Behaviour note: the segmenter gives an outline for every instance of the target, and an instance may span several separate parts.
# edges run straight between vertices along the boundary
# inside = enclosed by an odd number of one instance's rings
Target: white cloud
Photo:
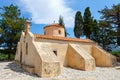
[[[37,24],[49,24],[53,23],[53,21],[59,22],[58,21],[60,15],[61,15],[63,16],[66,27],[73,27],[74,21],[74,14],[75,16],[73,9],[68,7],[65,1],[66,0],[21,0],[19,1],[23,4],[21,5],[25,7],[24,8],[27,12],[31,13],[32,21]]]

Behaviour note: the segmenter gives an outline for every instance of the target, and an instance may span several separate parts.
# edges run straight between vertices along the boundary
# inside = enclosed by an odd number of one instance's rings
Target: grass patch
[[[116,55],[114,56],[120,57],[120,51],[113,51],[115,52],[111,52],[111,54]]]
[[[8,54],[6,54],[0,53],[0,60],[8,60]],[[11,54],[11,60],[13,60],[15,56],[15,54]]]

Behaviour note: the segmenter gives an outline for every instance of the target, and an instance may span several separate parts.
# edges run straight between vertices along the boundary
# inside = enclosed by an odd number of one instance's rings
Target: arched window
[[[58,33],[61,34],[61,30],[58,30]]]

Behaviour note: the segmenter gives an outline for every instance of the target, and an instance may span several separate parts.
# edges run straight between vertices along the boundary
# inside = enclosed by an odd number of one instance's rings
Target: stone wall
[[[93,58],[94,57],[96,64],[96,66],[114,66],[116,63],[116,57],[109,53],[104,50],[98,46],[93,46],[92,53]]]
[[[20,62],[21,66],[27,71],[32,73],[36,73],[38,75],[42,77],[46,77],[55,76],[59,74],[60,74],[60,64],[58,60],[55,55],[51,49],[50,50],[47,44],[45,47],[45,45],[38,42],[34,42],[34,38],[33,34],[29,33],[26,34],[28,35],[24,36],[26,37],[22,36],[18,45],[17,51],[16,54],[15,61],[16,61]],[[20,57],[21,55],[21,59],[20,61]],[[52,68],[47,68],[50,67]]]
[[[95,68],[95,62],[94,58],[81,47],[78,45],[74,44],[70,44],[68,50],[68,54],[67,52],[68,56],[67,57],[68,61],[67,59],[68,65],[69,66],[73,68],[84,70],[94,70]]]
[[[44,35],[55,36],[65,37],[65,35],[64,28],[60,27],[58,27],[52,26],[54,27],[50,26],[52,27],[46,27],[44,31]]]

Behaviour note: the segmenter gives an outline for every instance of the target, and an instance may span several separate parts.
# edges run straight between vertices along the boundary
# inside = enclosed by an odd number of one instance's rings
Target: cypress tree
[[[61,15],[59,18],[59,25],[63,26],[65,31],[65,38],[68,34],[69,35],[66,30],[63,18]]]
[[[76,16],[75,14],[75,19],[74,30],[74,34],[76,38],[80,38],[81,34],[82,36],[83,30],[83,21],[82,16],[80,11],[77,11]]]
[[[93,21],[93,17],[92,19],[90,9],[88,6],[85,10],[83,20],[84,18],[84,25],[83,30],[84,28],[84,33],[86,36],[86,37],[90,39],[90,36],[92,32]]]

